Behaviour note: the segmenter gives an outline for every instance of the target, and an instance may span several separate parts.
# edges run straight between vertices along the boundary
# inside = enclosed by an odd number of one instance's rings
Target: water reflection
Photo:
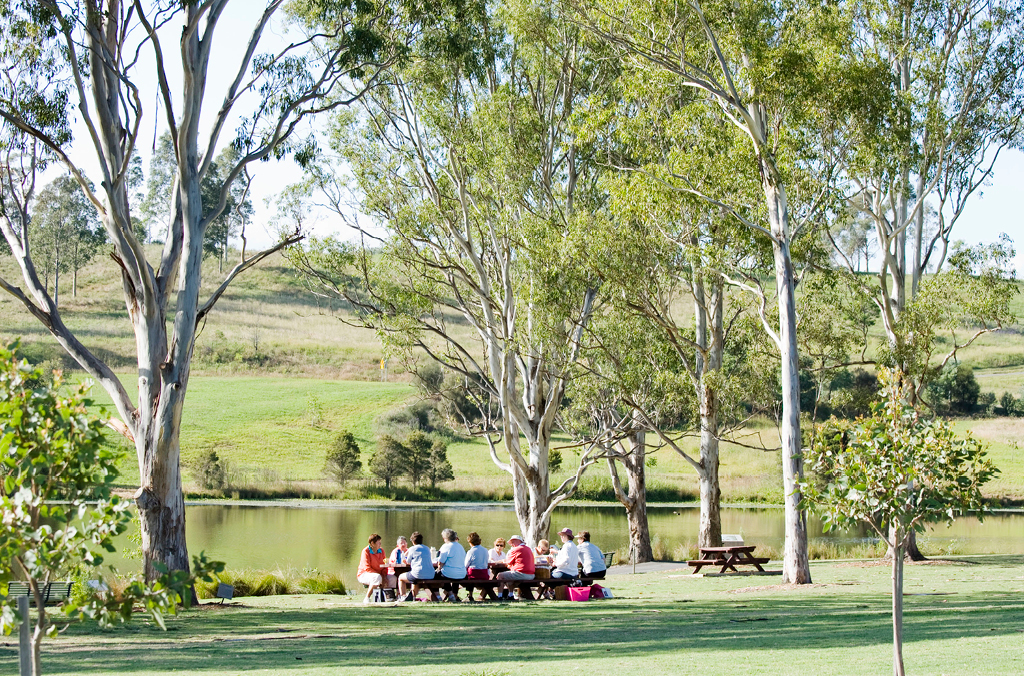
[[[187,530],[190,552],[204,550],[213,557],[226,561],[230,568],[313,568],[340,573],[348,584],[353,584],[360,551],[372,531],[384,536],[384,545],[390,550],[397,535],[409,535],[414,529],[424,533],[427,545],[440,546],[440,531],[447,527],[457,530],[464,543],[468,532],[476,530],[488,546],[497,536],[506,538],[518,531],[518,523],[510,506],[420,507],[329,507],[210,505],[187,506]],[[956,553],[993,553],[1024,554],[1024,513],[1002,513],[980,523],[974,518],[961,518],[950,528],[942,526],[930,531],[921,541],[933,547],[953,546]],[[606,551],[625,551],[628,534],[623,509],[614,506],[602,507],[569,507],[558,509],[552,521],[553,531],[566,525],[576,531],[584,528],[591,531],[593,541]],[[749,544],[770,545],[781,551],[785,535],[782,509],[731,509],[722,510],[723,532],[742,534]],[[677,543],[695,541],[699,514],[697,509],[651,508],[649,514],[651,533],[664,541],[670,553]],[[820,522],[813,518],[808,525],[811,539],[846,544],[868,540],[866,531],[823,535]]]

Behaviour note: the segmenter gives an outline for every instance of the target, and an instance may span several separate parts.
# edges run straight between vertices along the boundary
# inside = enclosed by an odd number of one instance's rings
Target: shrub
[[[226,462],[220,459],[216,451],[211,450],[193,461],[190,468],[196,482],[203,488],[209,490],[221,490],[228,486]]]
[[[980,393],[980,386],[970,366],[959,364],[947,364],[937,378],[929,384],[927,389],[932,405],[941,411],[947,411],[964,414],[972,412],[977,405]]]
[[[197,583],[196,588],[197,596],[202,599],[215,598],[218,584],[222,583],[234,586],[234,597],[253,596],[267,596],[297,594],[346,594],[346,588],[343,581],[336,575],[329,573],[323,573],[315,569],[298,572],[291,570],[268,571],[244,569],[237,571],[225,571],[219,574],[217,580]]]

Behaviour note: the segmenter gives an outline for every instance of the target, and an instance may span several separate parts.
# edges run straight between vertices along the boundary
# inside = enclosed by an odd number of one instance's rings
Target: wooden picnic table
[[[703,566],[721,566],[720,574],[731,570],[738,573],[737,565],[751,565],[761,572],[765,572],[761,564],[768,563],[770,559],[761,557],[753,557],[752,553],[757,547],[753,545],[744,545],[744,546],[704,547],[700,548],[701,559],[688,561],[688,565],[694,567],[693,575],[698,573]]]

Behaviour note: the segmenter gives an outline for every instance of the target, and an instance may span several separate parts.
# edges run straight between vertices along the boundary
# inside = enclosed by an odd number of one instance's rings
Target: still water
[[[440,530],[449,526],[458,532],[464,544],[469,531],[477,531],[489,547],[496,537],[508,538],[519,530],[511,505],[426,506],[339,506],[192,505],[187,507],[187,539],[190,552],[204,551],[213,558],[225,561],[229,568],[296,569],[314,568],[341,574],[347,585],[354,585],[360,551],[372,531],[382,534],[387,552],[394,546],[395,537],[417,530],[424,533],[426,545],[441,546]],[[988,517],[981,523],[970,517],[959,518],[951,528],[941,525],[932,529],[921,539],[922,546],[962,554],[989,553],[1024,554],[1024,513],[1000,513]],[[552,522],[552,533],[567,525],[575,531],[590,530],[593,540],[603,551],[624,551],[629,538],[623,508],[613,506],[601,507],[567,507],[556,510]],[[742,534],[747,544],[770,545],[781,551],[784,537],[783,510],[728,508],[722,510],[723,532]],[[670,553],[677,543],[696,541],[699,513],[696,508],[649,508],[651,535],[662,539]],[[867,532],[823,534],[820,523],[812,518],[808,528],[812,540],[850,544],[866,541]]]

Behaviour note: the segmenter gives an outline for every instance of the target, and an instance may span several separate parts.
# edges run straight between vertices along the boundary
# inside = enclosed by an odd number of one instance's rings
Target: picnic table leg
[[[520,600],[536,600],[533,594],[531,587],[527,586],[520,585],[518,588],[520,595]]]
[[[743,553],[738,562],[746,565],[750,565],[755,566],[757,570],[761,572],[765,572],[763,568],[760,563],[758,563],[751,553]]]
[[[735,555],[730,555],[723,563],[720,574],[726,573],[728,569],[732,569],[735,572],[739,572],[735,566],[735,563],[737,563],[737,559]]]

